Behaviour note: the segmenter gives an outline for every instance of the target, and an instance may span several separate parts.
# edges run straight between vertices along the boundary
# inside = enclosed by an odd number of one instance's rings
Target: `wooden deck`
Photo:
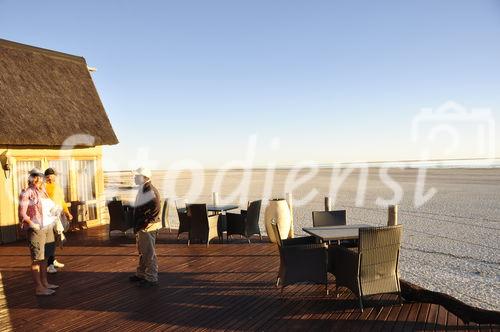
[[[135,269],[137,257],[133,240],[122,237],[109,240],[105,226],[69,235],[69,245],[58,253],[59,260],[67,266],[49,280],[62,286],[55,296],[44,298],[35,297],[28,269],[29,262],[28,249],[24,243],[0,246],[0,330],[41,330],[45,331],[88,330],[110,331],[115,330],[260,330],[340,330],[393,331],[408,330],[497,330],[494,326],[465,325],[461,320],[438,305],[422,303],[405,303],[399,306],[394,295],[371,296],[364,313],[359,312],[357,299],[346,289],[337,297],[325,295],[323,286],[305,284],[286,287],[282,295],[274,285],[279,259],[275,246],[268,243],[247,243],[242,240],[222,244],[214,243],[208,249],[203,245],[186,246],[185,241],[176,242],[174,234],[165,233],[161,235],[157,245],[160,273],[160,287],[141,290],[127,281]]]

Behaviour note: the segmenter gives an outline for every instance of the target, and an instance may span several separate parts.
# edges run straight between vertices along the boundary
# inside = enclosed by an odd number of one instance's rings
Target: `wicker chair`
[[[179,223],[177,239],[179,239],[180,234],[187,232],[189,232],[190,226],[190,219],[187,212],[187,205],[184,199],[177,199],[175,202],[177,212],[179,221]]]
[[[313,227],[329,226],[333,226],[346,225],[346,210],[338,210],[334,211],[313,211],[312,213]]]
[[[127,217],[127,213],[121,201],[116,200],[114,201],[109,201],[107,204],[108,209],[110,218],[109,229],[109,233],[116,230],[124,232],[130,228],[134,226],[130,225],[130,221]]]
[[[171,232],[171,227],[168,215],[169,213],[170,205],[170,201],[167,197],[164,201],[164,203],[162,209],[162,220],[161,218],[162,224],[162,228],[167,228],[167,223],[168,225],[169,232]]]
[[[262,200],[258,200],[250,203],[247,210],[241,210],[241,214],[231,213],[226,213],[227,223],[227,237],[236,234],[241,235],[246,237],[249,244],[251,235],[259,235],[262,242],[262,237],[259,226],[259,219]]]
[[[329,258],[334,261],[334,272],[336,279],[336,293],[339,287],[344,286],[348,288],[359,297],[359,303],[361,311],[363,311],[363,296],[384,293],[397,293],[401,304],[401,292],[398,271],[398,263],[402,230],[402,225],[392,226],[366,228],[359,229],[359,245],[357,249],[350,249],[340,246],[335,246],[329,250]]]
[[[190,204],[188,207],[188,215],[190,219],[189,237],[188,242],[188,246],[190,245],[191,241],[196,240],[205,241],[208,248],[209,244],[211,239],[218,238],[218,223],[219,215],[213,215],[209,216],[208,213],[206,204]]]
[[[319,284],[324,284],[326,293],[328,294],[328,286],[327,265],[328,255],[326,245],[316,243],[316,238],[311,236],[281,240],[278,226],[273,221],[272,228],[277,241],[280,257],[280,265],[276,283],[277,288],[281,284],[281,292],[286,285],[302,282],[309,282]]]

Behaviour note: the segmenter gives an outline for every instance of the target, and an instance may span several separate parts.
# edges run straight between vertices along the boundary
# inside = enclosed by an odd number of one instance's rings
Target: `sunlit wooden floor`
[[[28,269],[29,253],[24,242],[0,246],[0,330],[35,331],[97,330],[101,331],[122,330],[270,330],[340,330],[393,331],[406,330],[495,330],[492,326],[467,325],[441,306],[423,303],[405,303],[399,306],[394,295],[370,296],[365,311],[360,313],[357,299],[345,288],[339,297],[325,295],[323,286],[305,284],[286,287],[282,294],[274,285],[280,257],[275,246],[269,243],[260,243],[258,239],[250,245],[239,239],[223,244],[215,242],[208,248],[200,244],[187,247],[184,240],[176,241],[174,233],[162,233],[157,245],[160,273],[160,287],[143,290],[128,282],[128,276],[134,272],[137,260],[134,241],[125,237],[109,238],[106,226],[68,234],[68,245],[58,252],[58,259],[67,266],[49,280],[62,286],[55,296],[40,298],[35,296]],[[331,288],[335,284],[332,277]]]

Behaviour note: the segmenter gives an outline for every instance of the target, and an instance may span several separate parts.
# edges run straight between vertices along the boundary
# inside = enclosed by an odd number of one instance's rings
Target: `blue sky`
[[[435,108],[452,99],[468,108],[491,108],[494,122],[500,121],[500,2],[495,0],[363,1],[112,1],[24,1],[0,0],[0,37],[24,43],[84,56],[90,66],[97,67],[98,71],[92,75],[120,142],[117,146],[105,147],[105,164],[108,169],[132,168],[137,160],[146,157],[153,168],[168,168],[176,161],[192,159],[207,167],[219,167],[232,160],[245,159],[250,137],[256,137],[256,148],[252,162],[254,166],[265,166],[271,162],[281,165],[291,165],[308,159],[319,163],[419,159],[427,142],[413,142],[410,133],[412,121],[422,107]],[[446,152],[447,136],[438,136],[430,151],[430,158],[461,158],[478,156],[474,146],[475,124],[471,122],[460,128],[463,144],[450,153]],[[495,130],[495,153],[500,156],[500,132],[498,124]],[[270,147],[278,139],[279,147]]]

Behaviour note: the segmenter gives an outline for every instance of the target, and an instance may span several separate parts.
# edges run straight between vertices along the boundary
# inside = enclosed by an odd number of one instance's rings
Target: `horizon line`
[[[492,158],[464,158],[442,159],[418,160],[419,159],[410,160],[376,161],[360,161],[342,162],[317,164],[317,167],[321,169],[332,168],[340,166],[350,166],[354,168],[360,168],[363,166],[368,165],[368,167],[379,166],[385,164],[409,164],[407,165],[402,165],[406,168],[418,168],[418,166],[423,166],[423,164],[430,163],[435,165],[426,165],[426,168],[458,168],[462,167],[467,168],[490,168],[493,166],[500,166],[500,158],[496,156]],[[197,168],[191,168],[198,170],[230,170],[234,171],[250,169],[253,170],[266,170],[271,168],[267,166],[254,166],[256,167],[244,168],[240,167],[230,168],[217,167]],[[284,170],[296,168],[298,165],[283,165],[274,167],[274,169],[280,170]],[[465,162],[473,162],[475,161],[491,161],[489,167],[483,164],[466,164],[462,164]],[[105,172],[129,172],[132,170],[125,170],[105,170]],[[438,165],[440,163],[449,163],[451,162],[461,162],[463,163]],[[169,169],[153,169],[150,171],[166,171]],[[174,169],[178,171],[183,169]]]

